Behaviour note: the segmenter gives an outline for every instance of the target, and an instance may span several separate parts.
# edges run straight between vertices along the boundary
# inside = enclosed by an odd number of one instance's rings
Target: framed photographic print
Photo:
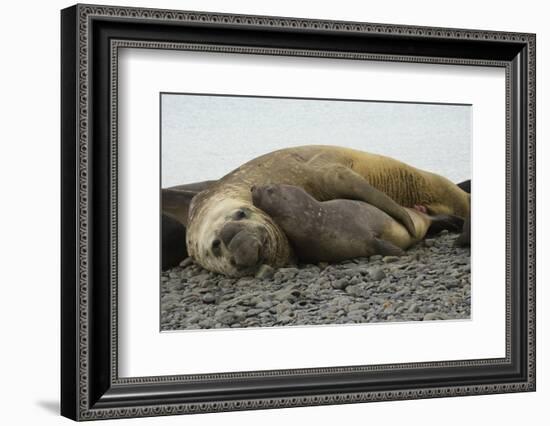
[[[73,420],[83,420],[529,391],[535,388],[535,35],[518,33],[83,5],[62,10],[62,377],[61,412]]]

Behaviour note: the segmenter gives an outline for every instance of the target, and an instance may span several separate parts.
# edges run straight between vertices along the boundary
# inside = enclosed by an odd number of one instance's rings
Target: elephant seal
[[[169,215],[170,214],[162,213],[161,232],[162,237],[161,244],[161,266],[163,271],[178,265],[187,255],[186,245],[181,243],[185,240],[185,227],[180,222]]]
[[[319,202],[301,188],[289,185],[266,185],[259,187],[254,186],[251,191],[253,204],[268,214],[283,230],[292,245],[299,260],[310,263],[327,262],[336,262],[356,257],[368,257],[376,254],[385,255],[405,255],[403,250],[423,239],[433,225],[439,230],[447,229],[458,232],[465,221],[457,216],[446,215],[430,216],[415,209],[406,208],[415,226],[415,234],[411,235],[403,225],[376,207],[361,201],[340,199]]]
[[[253,205],[250,188],[255,185],[284,184],[299,186],[319,201],[327,201],[333,199],[352,199],[366,202],[383,211],[405,226],[412,236],[416,233],[414,224],[404,207],[424,206],[429,214],[449,214],[465,218],[469,211],[469,195],[443,176],[421,170],[391,158],[342,147],[319,145],[309,145],[278,150],[253,159],[226,175],[192,198],[188,216],[179,218],[187,227],[186,241],[189,255],[199,264],[206,269],[229,276],[239,276],[252,275],[263,263],[276,267],[282,267],[294,258],[294,253],[285,234],[269,215]]]
[[[162,189],[161,193],[162,197],[161,234],[161,267],[163,271],[178,265],[188,254],[185,242],[186,238],[186,221],[185,219],[188,215],[188,208],[193,197],[201,191],[212,185],[216,181],[205,181],[190,184],[175,186],[170,188]]]
[[[459,237],[455,242],[455,246],[460,247],[465,247],[470,246],[471,240],[471,210],[470,213],[465,219],[465,220],[461,235]],[[471,180],[467,180],[457,184],[460,188],[469,194],[471,193]]]
[[[457,186],[463,190],[464,191],[470,194],[471,192],[471,180],[467,180],[457,184]]]

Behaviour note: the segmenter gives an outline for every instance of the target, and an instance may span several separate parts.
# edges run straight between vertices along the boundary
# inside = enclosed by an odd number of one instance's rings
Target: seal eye
[[[239,220],[243,219],[247,217],[247,215],[245,211],[241,209],[239,209],[234,213],[233,218],[235,220]]]
[[[212,252],[215,256],[220,256],[221,254],[221,240],[219,239],[214,239],[211,246]]]

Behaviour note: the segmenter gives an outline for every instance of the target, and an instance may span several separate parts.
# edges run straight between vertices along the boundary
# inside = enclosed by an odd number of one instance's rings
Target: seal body
[[[301,188],[288,185],[267,185],[252,188],[253,204],[267,213],[282,228],[295,250],[297,257],[302,261],[316,263],[322,261],[339,261],[356,257],[364,257],[377,254],[386,255],[402,255],[405,249],[424,238],[433,222],[438,222],[440,230],[447,228],[457,231],[464,221],[456,216],[442,216],[432,217],[414,209],[406,209],[415,225],[415,234],[411,235],[403,225],[381,210],[371,205],[361,201],[339,199],[322,202],[316,200]]]
[[[205,190],[193,197],[186,222],[188,226],[186,238],[189,255],[204,268],[230,276],[250,275],[263,263],[276,267],[283,266],[295,257],[286,235],[267,213],[253,205],[251,193],[251,187],[273,184],[284,184],[300,187],[317,200],[347,199],[363,201],[381,210],[403,225],[411,236],[415,235],[416,229],[411,216],[404,207],[424,206],[430,215],[443,214],[465,218],[469,211],[469,195],[444,177],[418,169],[391,158],[346,148],[320,145],[312,145],[285,149],[269,153],[251,160],[214,183]]]

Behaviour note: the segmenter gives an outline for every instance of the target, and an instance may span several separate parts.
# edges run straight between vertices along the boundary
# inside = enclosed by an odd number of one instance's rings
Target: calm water
[[[162,94],[162,187],[210,179],[217,179],[252,158],[280,148],[311,144],[339,145],[390,156],[420,168],[441,174],[456,182],[471,178],[471,153],[472,121],[471,106],[460,105],[408,104],[402,103],[333,101],[207,96]]]

